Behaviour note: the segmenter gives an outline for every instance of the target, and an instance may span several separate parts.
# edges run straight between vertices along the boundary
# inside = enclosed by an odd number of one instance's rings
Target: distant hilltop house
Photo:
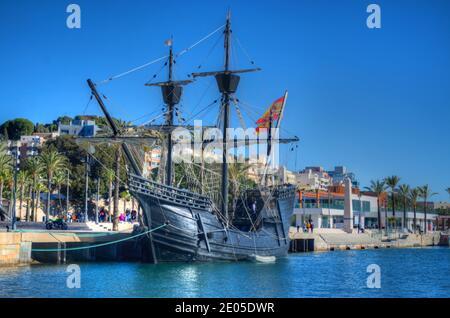
[[[442,201],[438,201],[440,202],[434,202],[432,203],[435,210],[438,209],[450,210],[450,203],[448,202]],[[423,201],[422,204],[423,206]]]
[[[94,120],[76,119],[69,122],[68,124],[58,123],[58,133],[61,135],[66,135],[86,137],[94,137],[100,129],[96,124]]]
[[[331,178],[327,172],[321,167],[306,167],[305,169],[296,174],[296,182],[298,185],[306,190],[317,190],[326,191],[331,184]]]
[[[18,141],[14,141],[8,140],[8,146],[9,154],[15,157],[18,150],[20,160],[24,160],[29,157],[35,156],[39,154],[43,145],[49,140],[54,139],[60,135],[56,132],[49,133],[34,133],[31,135],[22,135]]]
[[[157,168],[158,168],[161,162],[161,148],[159,147],[155,147],[145,152],[144,157],[144,161],[143,172],[144,176],[149,177],[152,175],[152,171]]]
[[[273,183],[278,184],[283,184],[287,183],[296,184],[296,173],[289,170],[284,166],[278,165],[274,167],[270,167],[270,164],[267,168],[265,161],[258,160],[251,160],[247,162],[250,165],[247,171],[247,178],[253,181],[257,184],[261,184],[266,183],[266,185],[271,186]],[[263,179],[265,175],[265,180]]]
[[[359,187],[359,183],[356,178],[354,173],[348,171],[346,167],[344,166],[335,166],[333,171],[327,171],[328,175],[330,176],[332,180],[332,184],[335,186],[344,184],[345,179],[349,178],[351,181],[353,187]]]
[[[343,185],[346,178],[350,179],[353,187],[358,187],[359,183],[356,179],[355,174],[351,172],[348,172],[346,166],[338,166],[334,167],[334,170],[326,171],[323,167],[317,166],[309,166],[304,169],[296,174],[296,181],[299,187],[304,188],[302,189],[313,191],[317,190],[322,191],[326,191],[331,186],[339,186]]]

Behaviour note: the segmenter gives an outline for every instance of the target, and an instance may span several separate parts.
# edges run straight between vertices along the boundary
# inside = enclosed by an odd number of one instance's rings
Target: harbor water
[[[67,283],[72,273],[66,271],[69,264],[59,265],[35,265],[20,267],[0,268],[0,297],[450,297],[450,249],[443,247],[420,248],[359,250],[294,254],[270,264],[244,262],[204,263],[196,264],[180,263],[155,265],[142,263],[78,263],[80,270],[80,288],[69,288]],[[367,282],[369,275],[367,269],[370,264],[378,264],[380,271],[380,288],[369,288]]]

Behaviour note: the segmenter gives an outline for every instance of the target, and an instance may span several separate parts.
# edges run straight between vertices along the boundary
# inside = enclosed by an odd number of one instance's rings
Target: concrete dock
[[[145,241],[138,238],[133,238],[133,230],[131,224],[124,224],[119,228],[120,232],[114,232],[110,230],[110,226],[87,224],[78,224],[69,227],[69,230],[65,231],[43,230],[40,223],[38,227],[28,224],[27,226],[21,227],[15,232],[0,232],[0,266],[7,266],[26,265],[34,262],[45,263],[63,263],[71,261],[102,261],[141,260],[145,255],[143,248],[145,245]]]
[[[297,232],[295,228],[291,228],[290,233],[291,245],[290,252],[325,251],[360,249],[395,248],[410,247],[439,246],[437,245],[448,246],[448,236],[444,235],[439,232],[434,232],[421,235],[410,233],[391,235],[387,236],[376,231],[372,231],[368,230],[363,233],[357,233],[356,231],[349,233],[339,229],[320,229],[316,230],[312,233]],[[444,240],[447,236],[447,241]]]
[[[78,261],[123,261],[128,260],[141,261],[149,258],[147,242],[145,235],[136,237],[132,224],[122,224],[118,232],[111,231],[111,224],[80,223],[69,225],[69,230],[65,231],[44,230],[42,224],[28,224],[20,226],[17,232],[10,232],[0,231],[0,266],[17,266],[30,264],[35,262],[40,263],[62,263]],[[290,233],[290,252],[327,251],[361,249],[394,248],[432,246],[440,245],[449,246],[448,234],[435,232],[424,235],[414,234],[407,234],[392,236],[386,236],[375,231],[368,230],[364,233],[348,233],[338,229],[319,229],[311,233],[298,232],[292,226]]]

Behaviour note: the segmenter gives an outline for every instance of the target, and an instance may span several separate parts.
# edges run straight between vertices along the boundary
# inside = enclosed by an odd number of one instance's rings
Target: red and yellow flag
[[[285,99],[285,95],[276,100],[266,111],[261,118],[258,119],[256,123],[257,125],[256,132],[259,133],[260,128],[269,128],[270,124],[279,119]]]

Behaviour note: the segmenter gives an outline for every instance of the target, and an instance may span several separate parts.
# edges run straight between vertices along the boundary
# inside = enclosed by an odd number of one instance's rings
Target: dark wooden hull
[[[148,228],[155,228],[165,224],[166,226],[149,234],[149,245],[152,250],[150,253],[156,262],[177,261],[201,261],[222,260],[227,261],[250,260],[256,255],[282,257],[287,255],[289,244],[289,239],[288,235],[290,218],[294,210],[295,191],[286,191],[280,196],[274,198],[276,205],[278,216],[274,218],[264,218],[261,227],[256,231],[243,231],[225,226],[219,217],[208,209],[192,207],[182,202],[176,203],[170,199],[140,190],[136,187],[131,186],[130,189],[141,205],[143,210],[145,223]]]

